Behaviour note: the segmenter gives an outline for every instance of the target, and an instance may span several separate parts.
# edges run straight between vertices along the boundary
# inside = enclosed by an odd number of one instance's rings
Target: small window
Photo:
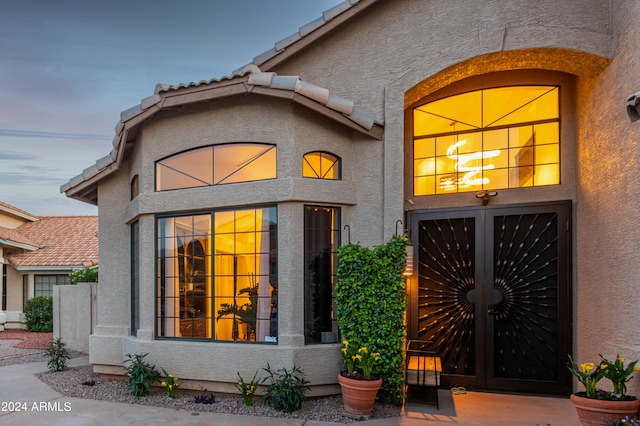
[[[218,185],[272,179],[276,178],[276,145],[256,143],[232,143],[199,148],[177,154],[156,162],[156,191],[160,191]]]
[[[41,296],[53,296],[52,285],[66,285],[70,284],[69,275],[34,275],[34,297]]]
[[[318,151],[305,154],[303,158],[303,177],[321,179],[341,180],[341,159],[338,157],[330,153]]]
[[[130,194],[130,199],[132,200],[136,198],[139,194],[139,175],[135,175],[131,181]]]

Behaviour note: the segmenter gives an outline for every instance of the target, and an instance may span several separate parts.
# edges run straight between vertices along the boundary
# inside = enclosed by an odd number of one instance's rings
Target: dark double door
[[[571,392],[571,383],[566,364],[571,347],[571,233],[571,202],[556,202],[513,206],[490,206],[465,209],[411,212],[409,216],[411,238],[414,248],[415,275],[410,282],[409,334],[411,338],[432,341],[434,350],[442,357],[443,384],[449,386],[465,386],[471,389],[552,394],[566,394]]]

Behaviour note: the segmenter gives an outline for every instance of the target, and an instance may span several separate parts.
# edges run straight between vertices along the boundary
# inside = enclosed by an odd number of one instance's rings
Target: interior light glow
[[[491,181],[487,178],[479,177],[474,177],[479,173],[485,170],[491,170],[495,168],[494,164],[484,165],[484,160],[499,156],[501,150],[480,151],[468,154],[453,154],[456,150],[467,143],[466,139],[462,139],[449,147],[447,150],[447,157],[455,161],[455,169],[459,172],[466,172],[458,182],[458,186],[486,185]],[[467,163],[479,160],[482,162],[478,165],[468,165]],[[453,182],[446,182],[445,185],[447,190],[452,186]],[[441,181],[441,188],[444,186]]]

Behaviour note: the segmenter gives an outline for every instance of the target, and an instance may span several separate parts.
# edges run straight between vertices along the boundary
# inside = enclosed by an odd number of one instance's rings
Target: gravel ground
[[[44,355],[44,351],[51,343],[53,339],[52,333],[39,333],[29,332],[25,330],[5,330],[0,332],[0,367],[2,366],[26,363],[48,361]],[[85,355],[75,351],[69,351],[70,356],[73,358]]]
[[[290,414],[275,410],[256,397],[252,407],[245,407],[240,396],[215,396],[215,404],[203,404],[195,403],[195,396],[178,390],[178,398],[170,399],[163,388],[153,388],[151,393],[145,397],[137,398],[131,395],[126,381],[107,379],[93,372],[92,366],[83,366],[60,372],[48,372],[37,374],[38,378],[56,391],[65,396],[162,407],[193,412],[205,411],[232,414],[299,419],[341,423],[351,423],[358,420],[343,415],[343,406],[341,396],[326,397],[311,399],[305,402],[300,410]],[[52,340],[52,333],[33,333],[22,330],[5,330],[0,333],[0,366],[34,362],[48,361],[43,351],[49,346]],[[371,419],[400,416],[400,408],[391,405],[376,403]],[[68,351],[72,359],[86,354],[74,351]]]
[[[83,366],[60,372],[47,372],[38,374],[37,377],[56,391],[66,396],[163,407],[194,412],[200,412],[204,411],[231,414],[247,415],[321,421],[327,422],[348,423],[357,421],[343,414],[342,396],[325,397],[312,399],[305,402],[300,410],[290,414],[284,413],[272,408],[256,397],[252,407],[245,407],[241,397],[216,395],[214,404],[204,404],[194,403],[195,396],[178,392],[177,398],[171,400],[162,388],[154,388],[150,394],[144,397],[137,398],[131,394],[126,381],[106,379],[97,374],[93,373],[91,366]],[[400,409],[392,405],[376,403],[371,419],[378,418],[395,417],[400,415]]]

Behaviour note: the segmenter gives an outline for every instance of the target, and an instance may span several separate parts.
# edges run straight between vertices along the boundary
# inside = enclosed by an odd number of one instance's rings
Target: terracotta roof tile
[[[32,246],[38,248],[38,243],[30,239],[16,230],[0,226],[0,240],[3,240],[9,243],[13,243],[24,244]]]
[[[66,216],[50,217],[39,217],[38,222],[28,223],[17,228],[18,233],[33,242],[40,248],[36,250],[8,256],[9,262],[16,267],[25,266],[80,266],[85,262],[95,263],[98,258],[98,216]]]

